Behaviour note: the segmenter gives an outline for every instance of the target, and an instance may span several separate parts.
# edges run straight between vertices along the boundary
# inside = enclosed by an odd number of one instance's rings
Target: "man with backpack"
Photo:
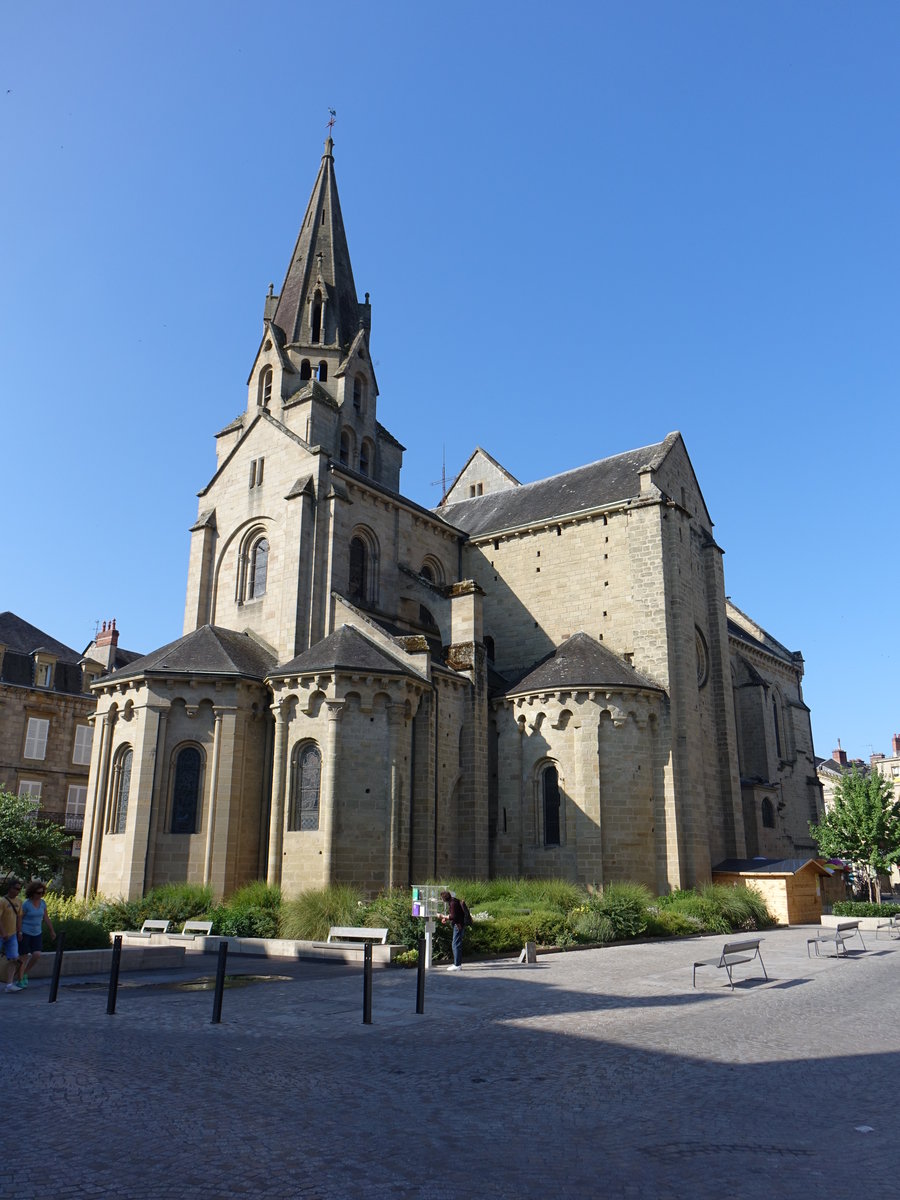
[[[440,918],[445,923],[449,920],[453,925],[452,945],[453,963],[446,969],[450,971],[459,971],[462,965],[461,961],[463,936],[466,923],[466,907],[464,902],[459,900],[454,894],[446,890],[440,893],[440,897],[448,907],[448,913]]]

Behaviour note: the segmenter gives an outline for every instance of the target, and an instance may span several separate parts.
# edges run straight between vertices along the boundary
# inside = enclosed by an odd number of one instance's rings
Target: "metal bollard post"
[[[65,931],[61,930],[57,935],[54,962],[49,999],[49,1003],[56,1003],[59,984],[65,940]]]
[[[221,1023],[221,1015],[226,969],[228,946],[227,940],[219,941],[216,979],[215,984],[213,1011],[211,1023]]]
[[[118,934],[114,939],[110,973],[107,1010],[107,1015],[114,1015],[116,1010],[116,998],[122,946],[122,937]]]
[[[363,997],[363,1024],[372,1024],[372,941],[366,941],[364,946]]]
[[[425,957],[425,952],[426,940],[424,936],[418,939],[417,960],[417,991],[416,1014],[424,1014],[425,988],[425,972],[426,968]]]

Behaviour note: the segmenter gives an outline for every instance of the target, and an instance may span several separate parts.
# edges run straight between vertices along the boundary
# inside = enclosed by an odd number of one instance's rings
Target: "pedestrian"
[[[42,952],[42,926],[46,922],[52,940],[56,941],[56,934],[44,898],[46,887],[40,880],[34,880],[25,887],[25,898],[21,907],[22,916],[19,943],[20,962],[16,986],[22,989],[28,986],[28,972],[38,961]]]
[[[451,971],[460,971],[462,964],[462,943],[465,924],[464,910],[458,898],[448,890],[440,892],[440,897],[448,907],[448,912],[440,918],[445,923],[449,920],[453,925],[452,946],[453,962],[446,970]]]
[[[21,930],[21,903],[19,897],[22,882],[13,877],[9,882],[6,896],[0,898],[0,949],[8,961],[6,993],[19,990],[14,982],[18,965],[19,954],[18,937]]]

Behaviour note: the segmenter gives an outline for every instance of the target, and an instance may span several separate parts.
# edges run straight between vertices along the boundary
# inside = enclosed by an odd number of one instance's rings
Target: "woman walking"
[[[45,922],[49,929],[51,937],[55,942],[56,935],[44,901],[45,885],[39,880],[34,880],[25,888],[25,899],[22,905],[22,931],[19,941],[20,965],[17,973],[19,977],[15,985],[21,989],[28,986],[28,972],[38,961],[42,952],[42,927]]]

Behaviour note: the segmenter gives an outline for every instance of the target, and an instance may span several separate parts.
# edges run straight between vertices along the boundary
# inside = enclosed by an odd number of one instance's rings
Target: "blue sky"
[[[5,169],[0,198],[0,357],[5,410],[0,435],[8,494],[1,523],[6,562],[0,604],[81,650],[100,620],[117,617],[123,646],[145,652],[181,634],[189,535],[199,491],[214,471],[213,434],[243,409],[269,281],[279,288],[321,155],[329,106],[337,109],[335,164],[358,290],[371,292],[380,420],[407,446],[402,489],[420,503],[437,504],[444,453],[450,476],[480,443],[523,482],[683,432],[725,555],[726,589],[737,604],[806,659],[805,697],[812,710],[817,753],[887,751],[900,722],[893,686],[898,578],[895,450],[898,370],[900,7],[892,3],[541,3],[372,4],[102,3],[5,6],[0,25],[0,131]]]

